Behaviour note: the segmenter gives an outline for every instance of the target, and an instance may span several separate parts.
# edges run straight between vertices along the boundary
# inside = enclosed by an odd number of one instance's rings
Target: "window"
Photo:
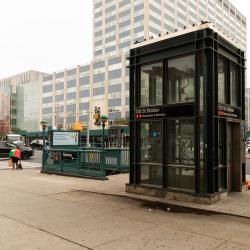
[[[195,185],[194,172],[194,120],[170,120],[167,124],[167,162],[168,166],[167,171],[167,183],[168,187],[184,189],[190,190],[194,190]]]
[[[226,148],[225,129],[225,125],[223,121],[221,120],[219,121],[218,136],[218,162],[219,166],[223,166],[226,165],[226,156],[225,152]]]
[[[163,77],[162,79],[163,72],[163,68],[162,63],[154,63],[156,64],[146,65],[141,67],[141,105],[143,106],[154,105],[158,105],[162,104],[163,100],[162,89],[163,83]]]
[[[218,169],[214,170],[218,173],[219,173],[219,178],[218,182],[219,190],[226,189],[227,185],[227,167],[226,160],[227,162],[226,155],[226,126],[225,121],[221,120],[219,120],[218,127],[218,161],[219,169],[217,170]],[[230,138],[231,137],[227,138],[230,139]],[[228,155],[231,156],[231,154]]]
[[[141,123],[140,130],[140,148],[141,176],[141,183],[145,184],[156,185],[162,185],[162,147],[163,143],[162,128],[162,124],[159,122],[153,121],[151,122],[145,122]]]
[[[239,106],[239,102],[238,93],[239,93],[238,88],[238,70],[236,65],[235,64],[231,64],[230,73],[230,96],[231,100],[230,102],[232,106]]]
[[[224,104],[226,103],[226,97],[225,93],[226,89],[225,87],[226,77],[226,60],[221,57],[219,57],[218,60],[218,102]]]
[[[141,123],[141,141],[140,139],[141,147],[141,162],[160,163],[162,162],[162,127],[161,122],[145,122]]]
[[[167,159],[168,164],[189,165],[194,165],[194,124],[193,120],[171,120],[169,121],[168,122],[168,127],[167,131],[168,135],[167,148],[168,148]]]
[[[168,89],[167,100],[168,104],[182,103],[187,102],[194,102],[194,90],[195,68],[195,57],[196,56],[193,55],[189,56],[176,59],[170,60],[168,62],[168,74],[167,91]]]

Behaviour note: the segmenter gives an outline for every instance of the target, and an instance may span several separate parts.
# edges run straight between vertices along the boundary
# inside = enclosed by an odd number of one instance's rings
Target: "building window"
[[[225,123],[221,120],[219,121],[218,136],[218,165],[221,166],[225,166],[226,164],[226,149],[225,128]]]
[[[226,60],[221,57],[219,57],[218,60],[218,102],[224,104],[226,103],[226,90],[225,86],[226,80]]]
[[[162,185],[162,151],[163,141],[162,130],[162,126],[161,122],[151,121],[153,122],[145,122],[141,123],[140,130],[140,154],[141,176],[141,184],[158,185]]]
[[[194,169],[194,120],[169,120],[167,123],[167,167],[167,183],[168,187],[184,189],[190,190],[194,190],[195,186]]]
[[[189,102],[194,102],[194,90],[195,68],[195,55],[190,55],[192,56],[188,56],[171,60],[168,61],[168,76],[167,89],[168,93],[167,95],[168,101],[167,99],[168,104],[182,103]]]
[[[161,122],[144,122],[142,123],[141,124],[141,131],[140,135],[141,135],[140,139],[141,147],[141,162],[154,163],[161,163],[162,161],[162,127]]]
[[[159,105],[163,103],[162,86],[163,88],[163,76],[162,78],[163,72],[163,68],[162,63],[154,63],[156,64],[146,65],[141,67],[141,98],[140,102],[141,106],[155,105]]]
[[[219,120],[218,127],[218,162],[219,168],[216,172],[218,171],[219,175],[218,186],[219,186],[219,190],[226,189],[227,187],[227,167],[226,160],[227,162],[226,149],[226,126],[225,121],[221,120]],[[231,156],[230,153],[229,156]]]
[[[236,65],[235,64],[231,64],[230,73],[230,91],[231,105],[234,106],[239,106],[239,101],[238,92],[239,94],[238,87],[239,82],[238,79],[238,70]]]

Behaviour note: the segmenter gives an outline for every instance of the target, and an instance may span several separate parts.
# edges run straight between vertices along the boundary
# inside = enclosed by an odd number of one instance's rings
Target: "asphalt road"
[[[34,156],[27,160],[24,160],[28,162],[41,163],[42,161],[42,150],[34,150]]]

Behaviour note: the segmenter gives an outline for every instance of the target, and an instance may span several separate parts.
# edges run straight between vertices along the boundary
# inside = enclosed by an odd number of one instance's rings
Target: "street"
[[[34,150],[34,156],[27,160],[25,161],[29,162],[40,163],[42,162],[42,150]]]

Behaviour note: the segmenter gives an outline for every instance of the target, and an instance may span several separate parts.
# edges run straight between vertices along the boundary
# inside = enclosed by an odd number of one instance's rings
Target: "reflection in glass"
[[[219,120],[218,137],[218,164],[222,166],[225,165],[226,165],[226,156],[225,152],[226,148],[225,131],[225,125],[223,121],[221,120],[220,122]]]
[[[143,106],[154,105],[158,105],[162,104],[162,84],[163,86],[162,81],[163,70],[162,63],[154,63],[156,64],[146,65],[141,67],[141,105]]]
[[[236,106],[240,105],[238,103],[238,83],[237,70],[237,66],[234,64],[232,64],[230,70],[230,88],[231,104],[232,106]]]
[[[141,162],[160,163],[162,162],[162,138],[163,140],[162,131],[162,126],[161,122],[144,122],[146,123],[141,123],[141,135],[140,139],[141,145],[140,147],[141,151]]]
[[[162,126],[161,122],[145,122],[141,124],[140,139],[140,147],[141,177],[141,183],[143,184],[158,185],[162,185],[162,142],[163,138],[162,133]]]
[[[195,55],[188,56],[176,59],[170,60],[168,62],[168,87],[167,85],[168,95],[167,93],[168,101],[167,99],[168,104],[182,103],[189,102],[194,102],[194,90],[195,68],[195,57]]]
[[[188,168],[178,168],[168,167],[167,183],[168,187],[175,188],[177,188],[189,190],[194,190],[195,188],[194,173],[194,169]]]
[[[163,167],[159,166],[141,165],[141,183],[144,184],[159,186],[163,185],[162,184],[162,168]]]
[[[167,138],[167,163],[171,164],[186,165],[194,165],[194,124],[193,120],[170,120],[172,121],[168,121]]]
[[[223,104],[226,103],[225,93],[225,89],[226,73],[226,61],[221,57],[219,57],[218,60],[218,102]]]
[[[204,123],[200,122],[200,167],[199,165],[200,169],[200,192],[204,192],[205,190],[205,177],[204,160],[204,131],[203,124]]]

